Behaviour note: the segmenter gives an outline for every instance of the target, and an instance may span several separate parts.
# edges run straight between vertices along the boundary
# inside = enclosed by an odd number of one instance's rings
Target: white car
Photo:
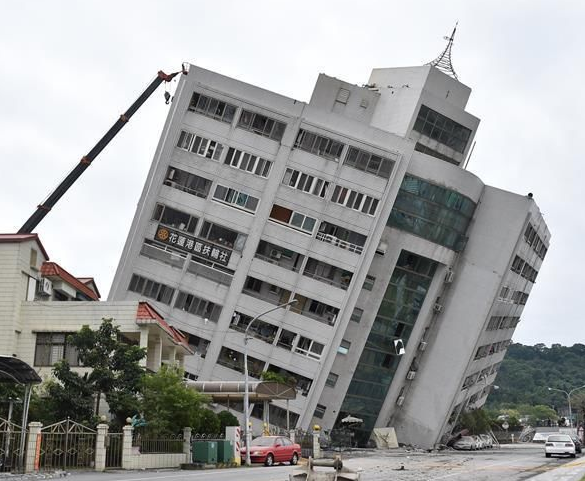
[[[472,436],[462,436],[461,438],[456,441],[453,445],[453,448],[459,450],[476,450],[477,448],[477,444],[475,438]]]
[[[493,441],[492,437],[486,434],[480,434],[479,437],[483,440],[484,446],[484,448],[493,448]]]
[[[549,435],[545,443],[544,451],[547,458],[552,456],[553,454],[558,455],[568,455],[574,458],[576,455],[576,448],[571,436],[562,434],[556,434],[552,435]]]
[[[483,439],[478,435],[473,435],[472,437],[475,439],[476,443],[476,449],[483,449],[485,448],[485,444]]]

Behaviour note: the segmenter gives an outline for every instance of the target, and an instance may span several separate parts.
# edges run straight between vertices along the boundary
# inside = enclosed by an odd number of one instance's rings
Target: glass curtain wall
[[[436,262],[403,250],[400,255],[369,335],[342,405],[336,424],[342,428],[340,420],[349,415],[359,417],[365,421],[355,430],[355,441],[361,445],[366,445],[391,384],[400,359],[396,352],[394,341],[400,338],[406,345],[426,296],[437,266]]]

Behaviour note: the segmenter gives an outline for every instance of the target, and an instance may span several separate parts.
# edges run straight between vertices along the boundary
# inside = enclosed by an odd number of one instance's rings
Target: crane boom
[[[66,177],[48,197],[44,202],[38,205],[36,210],[17,232],[19,233],[31,233],[38,225],[59,200],[76,181],[92,162],[127,123],[134,114],[158,87],[163,82],[170,82],[174,77],[180,73],[186,74],[187,72],[184,67],[181,71],[169,74],[159,71],[156,77],[139,97],[117,121],[113,125],[91,150],[86,154]]]

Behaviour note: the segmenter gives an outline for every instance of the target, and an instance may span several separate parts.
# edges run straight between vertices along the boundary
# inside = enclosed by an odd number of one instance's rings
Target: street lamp
[[[275,307],[259,314],[250,321],[245,330],[244,335],[244,385],[245,383],[244,400],[245,434],[246,458],[245,462],[249,467],[251,464],[250,452],[251,438],[251,433],[249,425],[250,424],[249,401],[249,388],[247,354],[248,332],[253,323],[262,316],[279,309],[287,307],[297,302],[297,298]]]
[[[575,388],[570,391],[567,392],[567,391],[555,388],[548,387],[547,389],[550,391],[556,391],[564,393],[567,397],[568,400],[569,416],[571,430],[573,427],[572,412],[571,401],[570,396],[571,398],[572,393],[578,390],[585,388],[585,385],[582,385],[582,386]]]

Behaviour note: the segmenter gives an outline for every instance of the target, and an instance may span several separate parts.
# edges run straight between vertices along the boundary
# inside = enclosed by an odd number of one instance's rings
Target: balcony
[[[187,266],[187,272],[196,276],[199,276],[226,286],[230,286],[233,279],[233,275],[216,268],[212,262],[208,266],[205,260],[196,259],[198,260],[192,259]]]
[[[146,241],[141,248],[140,254],[148,258],[160,261],[175,268],[182,269],[188,255],[172,250],[167,247],[153,243],[150,241]]]
[[[363,251],[363,246],[357,245],[340,239],[332,235],[326,234],[322,232],[318,232],[316,236],[317,240],[331,244],[335,246],[361,255]]]

